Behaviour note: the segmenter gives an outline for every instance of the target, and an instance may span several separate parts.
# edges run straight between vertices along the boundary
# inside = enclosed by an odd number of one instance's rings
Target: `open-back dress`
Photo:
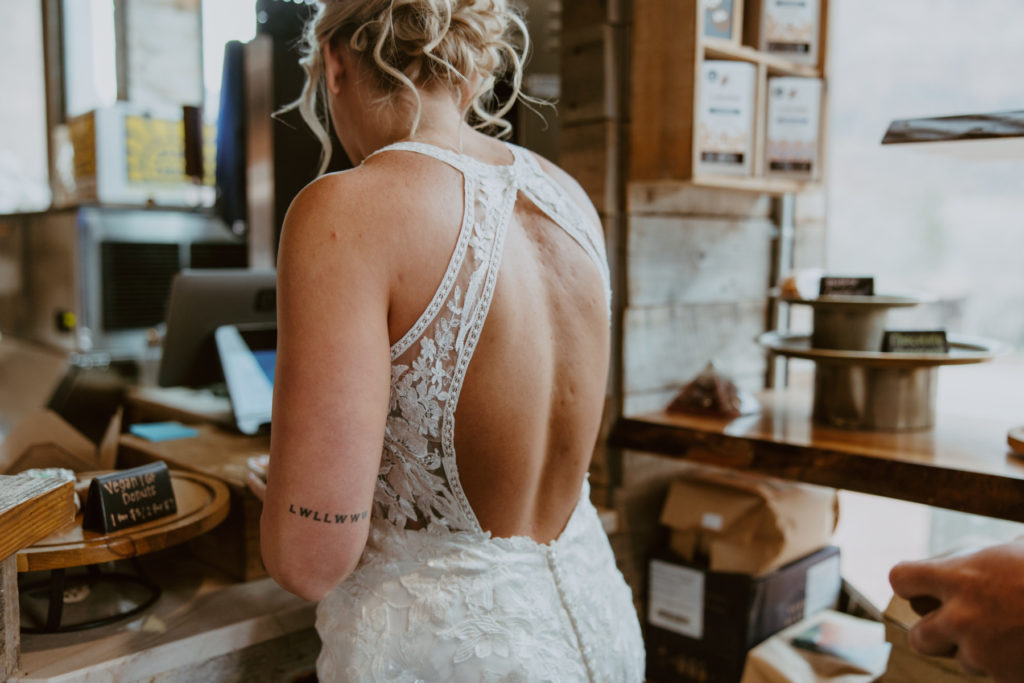
[[[632,683],[643,680],[644,650],[631,593],[617,567],[584,479],[576,506],[559,537],[543,545],[526,536],[499,538],[482,529],[460,483],[454,441],[455,415],[461,388],[494,295],[507,230],[520,192],[577,242],[600,270],[610,302],[609,276],[604,246],[580,208],[527,150],[509,144],[515,162],[501,167],[425,144],[406,142],[385,147],[376,154],[399,149],[431,156],[459,170],[464,178],[464,216],[454,250],[438,290],[416,323],[391,349],[390,406],[366,549],[357,569],[318,604],[316,625],[323,644],[317,667],[320,681],[413,681],[438,682],[527,681]]]

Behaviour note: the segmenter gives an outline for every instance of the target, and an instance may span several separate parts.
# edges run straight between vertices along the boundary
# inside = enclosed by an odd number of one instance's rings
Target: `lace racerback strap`
[[[465,175],[472,159],[450,150],[425,143],[410,141],[403,141],[390,144],[371,153],[366,160],[385,152],[394,151],[407,151],[417,153],[437,159],[457,169]]]
[[[545,172],[538,161],[531,152],[514,144],[505,143],[515,159],[511,165],[505,166],[488,164],[450,150],[425,143],[410,141],[393,143],[374,152],[367,159],[387,151],[409,151],[435,158],[457,169],[467,178],[481,174],[504,173],[517,190],[522,192],[555,223],[564,230],[581,246],[598,268],[604,285],[607,307],[611,314],[611,291],[610,274],[604,240],[590,226],[590,220],[573,200],[568,197],[563,187]]]
[[[610,273],[604,241],[602,236],[597,235],[590,225],[590,220],[579,206],[567,194],[564,188],[545,171],[530,151],[509,144],[523,170],[519,174],[519,189],[527,195],[532,202],[576,241],[598,267],[604,286],[609,315],[611,311],[611,292]]]

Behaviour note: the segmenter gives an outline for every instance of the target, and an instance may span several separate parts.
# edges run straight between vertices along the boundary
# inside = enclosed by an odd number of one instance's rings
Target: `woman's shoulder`
[[[429,195],[429,188],[425,186],[422,173],[418,173],[407,163],[397,163],[393,160],[382,159],[349,170],[322,175],[305,186],[292,201],[285,219],[284,234],[301,232],[304,236],[326,231],[333,237],[356,236],[365,237],[367,232],[383,237],[394,233],[396,227],[406,224],[401,218],[409,216]],[[389,226],[389,230],[380,230],[378,226]]]
[[[390,181],[377,165],[367,165],[321,175],[306,185],[294,198],[289,208],[289,214],[295,213],[301,215],[326,213],[339,218],[345,217],[358,218],[364,213],[369,212],[385,211],[394,206],[394,201],[383,201],[382,187]],[[390,198],[400,201],[401,197]],[[392,177],[391,182],[399,179]]]

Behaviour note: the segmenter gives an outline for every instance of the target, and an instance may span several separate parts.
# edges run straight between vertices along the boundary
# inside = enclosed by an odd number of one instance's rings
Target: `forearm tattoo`
[[[297,507],[293,504],[289,504],[289,512],[298,516],[308,518],[312,521],[330,524],[335,524],[354,523],[368,518],[368,511],[365,511],[352,514],[342,514],[323,512],[300,506]]]

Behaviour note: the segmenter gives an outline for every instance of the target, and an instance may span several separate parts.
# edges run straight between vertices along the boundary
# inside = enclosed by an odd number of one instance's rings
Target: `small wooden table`
[[[940,377],[935,428],[929,431],[894,433],[841,430],[811,422],[811,389],[805,376],[795,381],[791,388],[760,393],[761,414],[728,419],[660,412],[619,419],[609,436],[612,445],[715,465],[760,472],[777,477],[861,492],[1024,523],[1024,460],[1012,453],[1007,444],[1007,430],[1024,423],[1024,363],[999,361],[983,366],[943,369]]]
[[[136,557],[181,543],[204,533],[219,524],[228,515],[229,497],[227,486],[216,478],[189,472],[171,471],[171,481],[175,496],[177,513],[136,526],[105,533],[82,529],[82,514],[77,515],[73,524],[17,552],[17,568],[19,572],[51,570],[49,587],[50,597],[46,625],[35,631],[46,632],[84,628],[82,624],[62,626],[63,594],[65,587],[65,569]],[[150,600],[129,611],[115,615],[118,620],[142,611],[159,597],[159,589],[144,581],[135,581],[153,591]],[[107,575],[124,580],[126,575]],[[30,633],[34,629],[22,629]]]

